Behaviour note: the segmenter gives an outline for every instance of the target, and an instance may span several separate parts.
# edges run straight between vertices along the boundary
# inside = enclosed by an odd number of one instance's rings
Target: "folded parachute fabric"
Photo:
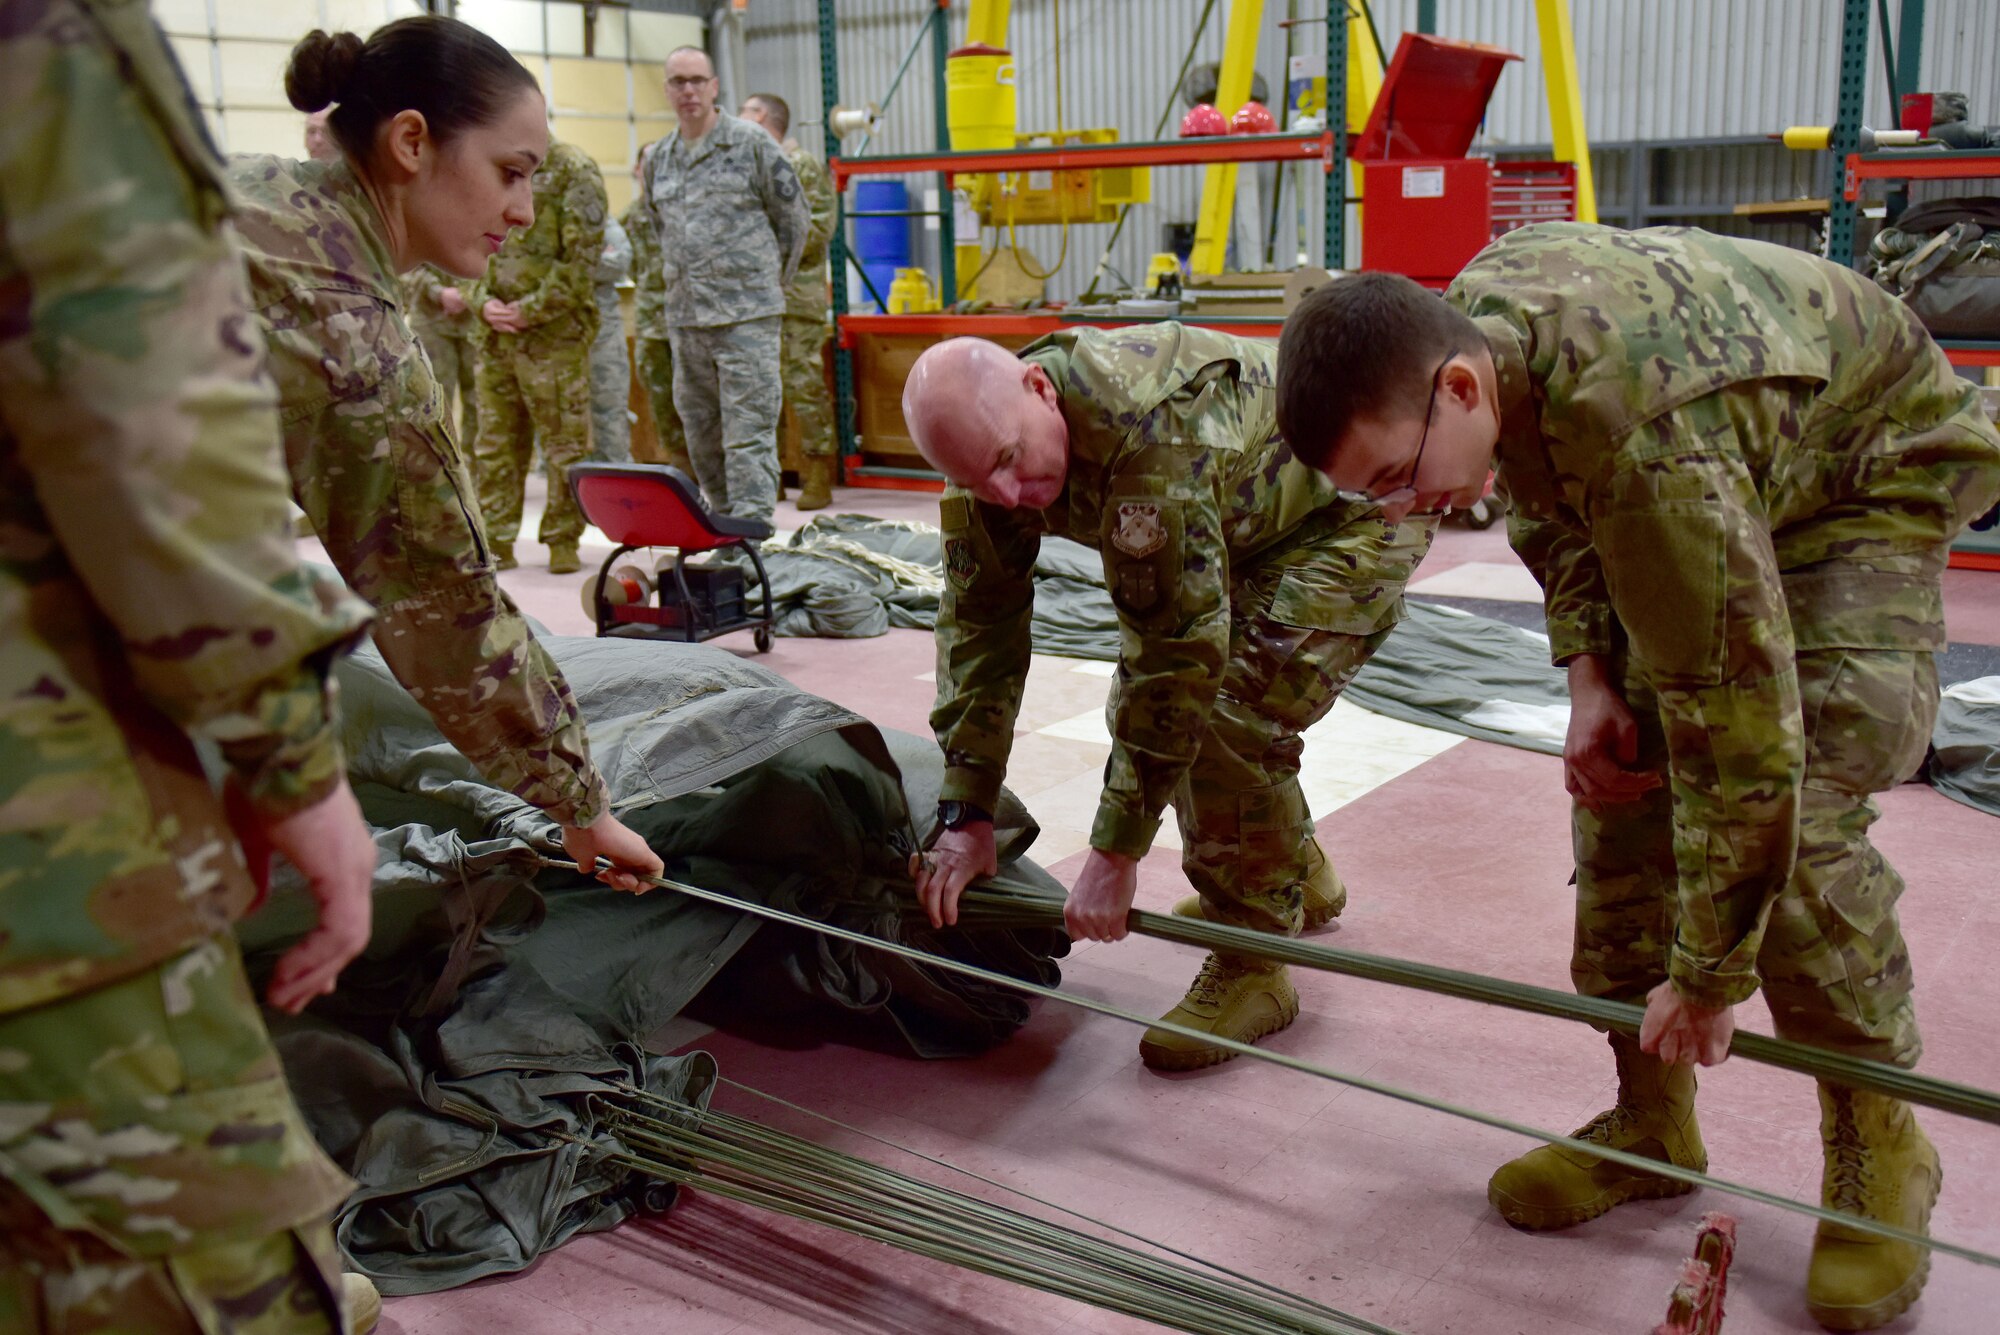
[[[700,995],[706,1013],[757,1010],[799,1035],[857,1036],[927,1057],[971,1054],[1005,1040],[1028,1018],[1028,1001],[1009,990],[663,891],[635,897],[543,863],[563,856],[555,826],[538,811],[482,781],[368,651],[339,668],[349,773],[377,837],[374,935],[337,990],[299,1018],[267,1015],[300,1103],[321,1144],[360,1185],[335,1222],[350,1261],[390,1294],[431,1291],[518,1269],[574,1233],[616,1225],[644,1203],[602,1114],[613,1087],[634,1087],[692,1104],[703,1056],[655,1057],[645,1042]],[[554,638],[547,642],[576,694],[619,816],[661,853],[673,878],[1051,986],[1067,942],[1043,913],[938,932],[909,911],[906,855],[927,834],[943,767],[932,740],[891,733],[718,648],[650,642]],[[253,971],[261,971],[312,923],[311,897],[281,868],[269,906],[239,928]],[[1062,887],[1024,858],[1037,829],[1010,795],[997,813],[1008,882],[1056,904]]]
[[[1970,807],[2000,816],[2000,676],[1987,676],[1954,684],[1943,692],[1926,777],[1938,790]]]

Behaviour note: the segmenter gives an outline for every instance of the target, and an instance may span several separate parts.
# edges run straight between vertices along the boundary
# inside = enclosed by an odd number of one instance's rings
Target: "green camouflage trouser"
[[[826,384],[822,349],[831,332],[823,319],[787,316],[782,319],[781,377],[785,404],[790,408],[800,436],[802,453],[809,457],[835,455],[836,451],[832,403]]]
[[[677,328],[671,331],[674,371],[674,400],[686,433],[687,449],[707,504],[714,512],[769,523],[775,510],[778,477],[776,428],[783,397],[778,370],[781,342],[780,317],[772,316],[719,326]]]
[[[230,936],[224,935],[115,984],[0,1017],[0,1331],[151,1335],[163,1332],[339,1332],[339,1259],[328,1221],[352,1185],[316,1146],[295,1108]]]
[[[1866,836],[1879,811],[1869,796],[1910,778],[1922,761],[1935,719],[1939,692],[1933,655],[1927,652],[1867,649],[1815,649],[1796,655],[1807,746],[1795,870],[1771,913],[1756,965],[1778,1036],[1861,1057],[1910,1067],[1922,1052],[1911,998],[1912,971],[1895,908],[1904,883]],[[1582,994],[1638,1003],[1665,978],[1678,901],[1671,800],[1664,786],[1638,802],[1573,814],[1578,899],[1572,977]],[[1665,769],[1665,746],[1652,689],[1628,667],[1621,687],[1642,728],[1640,762]]]
[[[576,544],[585,525],[567,482],[566,467],[588,458],[590,395],[587,326],[564,321],[562,334],[538,328],[519,335],[490,335],[482,345],[477,377],[481,433],[475,451],[480,502],[489,539],[510,544],[519,536],[525,475],[535,443],[540,440],[548,482],[548,500],[538,535],[544,544]]]
[[[1232,584],[1229,662],[1197,756],[1173,798],[1183,842],[1183,867],[1211,919],[1279,934],[1296,934],[1301,922],[1303,887],[1325,861],[1298,778],[1305,730],[1323,717],[1401,617],[1403,587],[1435,536],[1435,517],[1413,517],[1396,526],[1363,519],[1339,527],[1310,523],[1284,549],[1263,555]]]
[[[638,373],[647,393],[659,443],[660,457],[638,460],[642,462],[662,463],[677,467],[692,475],[692,464],[688,455],[685,433],[673,399],[673,359],[669,341],[663,338],[642,337],[636,343]]]
[[[593,458],[608,462],[631,462],[628,406],[631,375],[617,290],[613,287],[597,289],[599,325],[590,350],[590,384]]]
[[[444,400],[444,419],[468,457],[478,438],[478,398],[476,390],[476,340],[474,335],[431,329],[419,329],[419,340],[431,362],[435,378]]]

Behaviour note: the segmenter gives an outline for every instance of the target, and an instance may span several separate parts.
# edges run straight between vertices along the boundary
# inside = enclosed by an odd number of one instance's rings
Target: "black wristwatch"
[[[959,800],[943,800],[938,803],[938,817],[942,828],[949,831],[957,831],[974,822],[992,822],[991,814],[975,804]]]

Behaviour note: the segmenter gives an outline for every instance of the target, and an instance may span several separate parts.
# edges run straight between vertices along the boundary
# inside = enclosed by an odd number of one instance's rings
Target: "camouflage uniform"
[[[664,315],[664,295],[656,227],[651,211],[643,199],[635,199],[620,219],[632,244],[635,291],[635,363],[651,408],[659,444],[659,457],[639,461],[672,464],[692,474],[692,464],[687,455],[685,434],[673,402],[672,356]]]
[[[327,1220],[352,1185],[317,1148],[293,1104],[239,964],[230,928],[255,891],[190,734],[217,744],[235,785],[266,816],[301,810],[331,792],[343,767],[331,716],[328,666],[366,627],[366,607],[300,568],[290,539],[273,388],[261,369],[220,163],[146,6],[107,0],[47,0],[12,10],[0,32],[0,465],[0,983],[0,1329],[139,1333],[221,1328],[295,1332],[339,1330],[339,1264]]]
[[[399,289],[379,216],[347,165],[240,156],[232,171],[253,294],[278,382],[286,451],[296,497],[349,586],[377,608],[375,641],[394,675],[427,709],[445,737],[489,780],[566,824],[589,825],[606,807],[602,781],[591,763],[584,722],[561,673],[498,584],[476,512],[464,457],[443,425],[441,393],[397,305]]]
[[[775,429],[783,397],[778,374],[785,287],[795,275],[810,224],[806,201],[780,147],[760,126],[722,113],[710,131],[692,145],[676,133],[649,160],[642,194],[652,207],[662,262],[664,313],[672,342],[675,404],[685,429],[690,456],[709,505],[718,512],[768,522],[774,512],[778,473]]]
[[[594,459],[631,462],[630,425],[627,415],[631,374],[617,284],[631,276],[633,265],[632,245],[622,226],[615,219],[605,218],[605,245],[595,273],[595,302],[598,314],[598,330],[590,352],[591,412]]]
[[[784,154],[794,169],[809,208],[810,224],[796,275],[786,288],[782,328],[781,377],[785,404],[789,406],[800,434],[802,453],[807,456],[830,456],[837,452],[832,406],[826,384],[823,349],[831,333],[827,287],[827,248],[836,222],[836,200],[831,178],[823,161],[787,140]]]
[[[423,266],[401,278],[405,316],[431,362],[434,375],[446,400],[445,420],[449,428],[456,421],[455,440],[467,451],[477,439],[476,346],[482,323],[468,301],[466,309],[455,315],[445,313],[440,293],[447,287],[456,288],[465,298],[469,285],[447,276],[430,266]]]
[[[607,200],[600,169],[579,147],[556,141],[534,179],[534,223],[510,234],[473,290],[475,310],[490,299],[519,304],[525,333],[503,333],[482,323],[477,382],[482,432],[475,446],[481,507],[489,537],[509,545],[519,536],[524,478],[535,444],[539,441],[549,485],[539,539],[550,546],[577,544],[585,524],[567,482],[564,468],[589,456],[590,385],[589,353],[598,325],[594,275],[603,251]]]
[[[1210,918],[1283,934],[1298,930],[1303,884],[1323,860],[1297,779],[1304,731],[1329,711],[1344,686],[1401,619],[1403,586],[1436,531],[1428,516],[1390,526],[1373,510],[1342,506],[1322,474],[1298,464],[1275,432],[1275,344],[1167,323],[1130,330],[1061,332],[1032,343],[1020,356],[1045,368],[1058,390],[1069,436],[1070,468],[1062,496],[1044,512],[1000,510],[953,488],[941,503],[948,578],[938,620],[938,697],[931,721],[948,763],[941,796],[995,809],[1029,662],[1033,566],[1043,534],[1066,536],[1099,549],[1121,625],[1121,664],[1108,706],[1113,745],[1091,838],[1092,847],[1136,857],[1147,853],[1169,800],[1181,821],[1185,868]]]
[[[1907,1066],[1921,1050],[1910,999],[1910,966],[1894,910],[1903,883],[1865,836],[1877,811],[1869,796],[1909,777],[1922,759],[1939,697],[1933,654],[1944,645],[1940,581],[1950,539],[2000,493],[2000,437],[1909,309],[1851,270],[1787,249],[1674,228],[1633,232],[1557,223],[1513,231],[1472,262],[1447,293],[1486,332],[1500,376],[1501,476],[1515,510],[1510,537],[1545,589],[1553,657],[1611,654],[1645,733],[1644,756],[1669,782],[1649,800],[1575,815],[1578,905],[1573,977],[1583,993],[1635,1001],[1668,976],[1687,999],[1711,1007],[1743,1001],[1762,983],[1781,1036]]]

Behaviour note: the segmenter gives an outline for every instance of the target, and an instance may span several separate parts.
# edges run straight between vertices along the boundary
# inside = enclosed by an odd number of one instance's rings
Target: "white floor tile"
[[[1038,734],[1078,741],[1099,743],[1109,748],[1111,740],[1103,708],[1099,708],[1035,729]]]
[[[1416,582],[1407,587],[1411,595],[1449,596],[1538,603],[1543,601],[1541,589],[1524,565],[1517,563],[1467,562]]]

